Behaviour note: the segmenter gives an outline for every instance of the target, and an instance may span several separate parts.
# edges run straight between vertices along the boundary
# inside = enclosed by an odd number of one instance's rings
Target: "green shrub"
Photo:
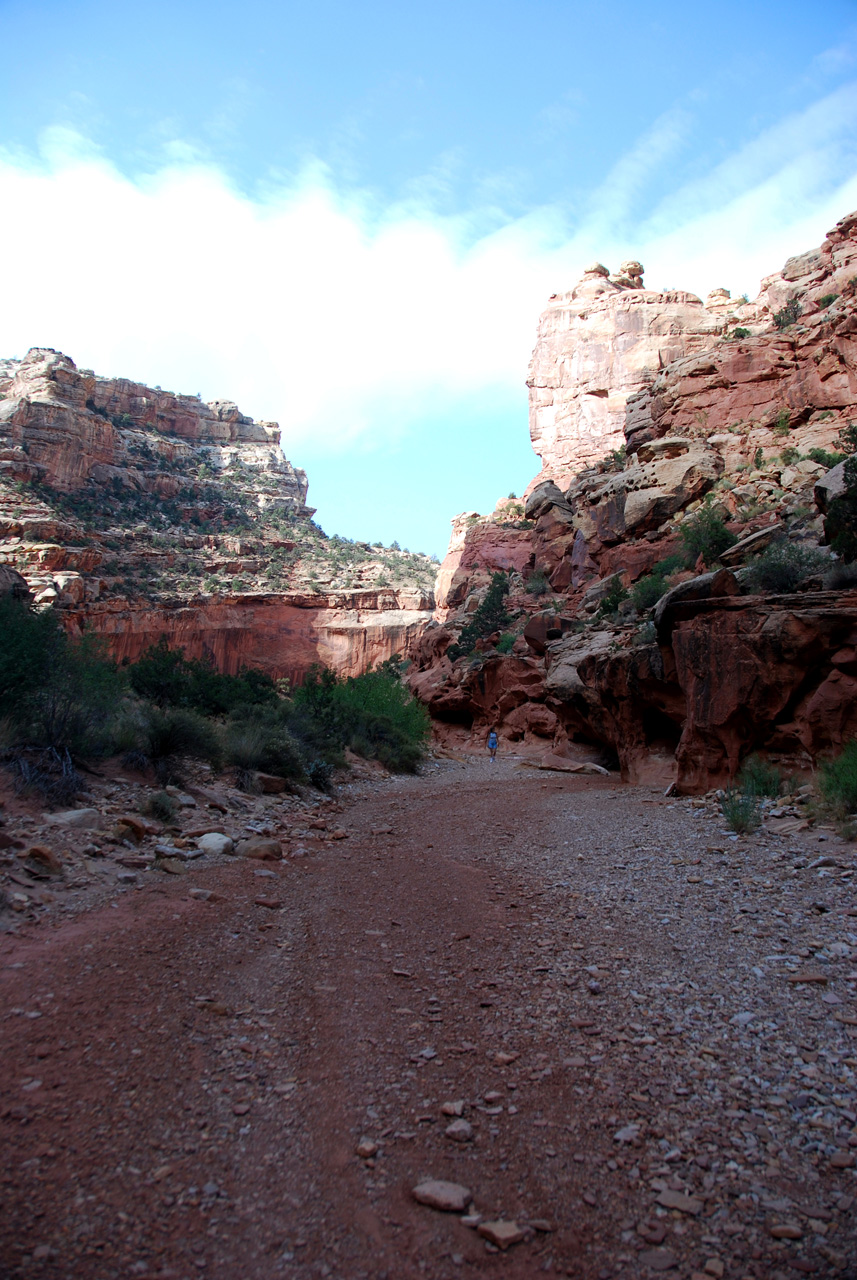
[[[781,437],[788,435],[791,429],[790,424],[791,420],[788,410],[784,408],[779,411],[772,426],[772,430],[774,435]]]
[[[819,465],[823,466],[829,470],[843,461],[847,455],[839,452],[832,452],[819,447],[813,447],[808,452],[808,458]]]
[[[474,612],[471,622],[464,626],[457,642],[449,646],[447,653],[453,661],[464,654],[470,653],[475,645],[476,641],[503,629],[511,620],[505,606],[505,600],[509,590],[508,577],[504,572],[495,572],[492,576],[490,585],[485,597]]]
[[[783,539],[772,543],[748,566],[745,581],[751,590],[776,593],[791,593],[806,579],[830,567],[830,558],[821,550]]]
[[[616,573],[611,580],[606,594],[602,597],[598,609],[598,616],[606,618],[615,618],[618,614],[620,605],[629,598],[629,592],[622,582],[621,575]]]
[[[299,744],[287,727],[285,710],[274,707],[251,708],[247,707],[235,712],[225,730],[225,755],[228,762],[237,767],[240,785],[248,787],[253,773],[261,771],[299,783],[305,779],[306,772]]]
[[[697,516],[688,519],[681,525],[681,538],[686,554],[687,563],[693,567],[701,555],[705,565],[711,565],[725,550],[734,545],[737,539],[726,527],[724,520],[710,507],[704,507]]]
[[[797,297],[792,297],[784,306],[782,309],[774,313],[773,320],[775,327],[780,330],[784,330],[796,323],[802,312],[802,307]]]
[[[550,589],[550,584],[546,574],[541,570],[534,570],[527,579],[524,585],[526,591],[533,596],[538,597],[548,593]]]
[[[497,643],[496,647],[497,651],[503,654],[510,654],[517,638],[514,633],[508,632],[502,635]]]
[[[852,740],[845,747],[841,754],[833,761],[822,764],[819,770],[818,781],[820,794],[827,808],[840,818],[857,811],[857,741]]]
[[[130,685],[139,696],[162,707],[182,707],[195,710],[205,715],[225,715],[240,706],[276,704],[279,696],[274,681],[262,671],[244,668],[235,677],[218,672],[211,661],[185,658],[183,649],[171,649],[164,635],[156,645],[150,647],[130,669]]]
[[[835,293],[827,294],[819,298],[818,305],[822,308],[826,308],[836,301],[839,295]]]
[[[782,450],[780,454],[780,458],[784,465],[789,466],[796,462],[800,459],[800,455],[799,450],[794,447],[790,446]]]
[[[653,573],[642,578],[635,583],[631,589],[630,596],[635,609],[640,612],[653,607],[668,589],[664,577]]]
[[[737,834],[743,834],[751,832],[758,828],[761,822],[757,798],[729,787],[720,801],[721,812],[728,827]]]
[[[172,823],[175,819],[179,809],[177,800],[163,789],[150,794],[140,806],[140,811],[143,815],[154,819],[167,825]]]
[[[735,339],[744,339],[750,336],[750,330],[745,327],[737,327],[733,330],[732,337]]]
[[[761,446],[756,449],[754,456],[754,462],[753,464],[756,470],[760,470],[762,468],[764,461],[764,451]]]
[[[202,759],[217,767],[221,760],[221,745],[215,729],[211,723],[195,712],[179,708],[163,710],[154,706],[143,709],[140,724],[140,745],[162,784],[181,780],[177,771],[182,758]]]
[[[762,759],[759,755],[754,753],[744,761],[737,779],[745,795],[774,798],[779,797],[783,776],[779,768]]]

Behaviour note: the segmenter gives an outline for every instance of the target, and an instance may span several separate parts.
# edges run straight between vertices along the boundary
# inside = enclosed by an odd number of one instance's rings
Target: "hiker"
[[[487,747],[489,751],[491,762],[495,761],[498,744],[498,737],[495,729],[491,727],[487,739]]]

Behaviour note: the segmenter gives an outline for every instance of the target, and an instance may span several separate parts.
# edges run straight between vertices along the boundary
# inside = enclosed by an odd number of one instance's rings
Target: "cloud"
[[[298,176],[250,197],[179,139],[152,174],[121,173],[88,140],[61,128],[48,131],[37,157],[0,152],[0,231],[5,250],[0,354],[21,355],[31,344],[59,347],[85,366],[193,393],[234,399],[254,417],[281,421],[287,450],[298,458],[302,441],[334,451],[357,445],[385,449],[425,419],[428,406],[474,395],[520,394],[539,313],[550,293],[568,288],[592,255],[614,265],[626,256],[641,256],[650,283],[705,291],[718,284],[749,292],[789,254],[814,246],[834,220],[857,205],[857,85],[838,90],[759,135],[693,182],[674,190],[670,169],[680,151],[693,145],[693,117],[685,107],[666,113],[612,166],[577,227],[561,208],[549,206],[505,218],[496,199],[453,217],[438,213],[431,194],[458,158],[445,156],[425,182],[412,184],[406,203],[383,208],[372,193],[345,187],[329,169],[311,160]]]

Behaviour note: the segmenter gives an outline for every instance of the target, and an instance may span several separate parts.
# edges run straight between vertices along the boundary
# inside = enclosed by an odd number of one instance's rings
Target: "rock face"
[[[695,294],[680,291],[656,292],[643,288],[641,263],[623,263],[619,274],[611,277],[604,266],[593,264],[571,291],[553,296],[541,317],[528,375],[530,434],[535,452],[542,458],[542,470],[532,486],[549,477],[565,488],[576,473],[623,446],[627,401],[650,385],[660,370],[678,358],[704,349],[725,330],[726,321],[721,307],[708,309]]]
[[[490,516],[459,516],[439,577],[437,615],[412,648],[411,686],[429,707],[441,740],[482,746],[489,726],[498,727],[502,742],[552,761],[585,758],[617,763],[629,782],[675,780],[682,791],[699,791],[729,780],[748,751],[763,750],[798,769],[842,747],[857,731],[857,592],[825,588],[824,511],[844,485],[843,466],[835,464],[840,432],[857,414],[857,213],[839,221],[820,249],[789,260],[781,272],[766,278],[756,301],[735,303],[719,290],[702,303],[690,294],[653,294],[643,289],[640,264],[625,264],[616,278],[594,263],[574,290],[554,299],[542,319],[531,371],[531,433],[544,465],[522,502],[503,500]],[[498,569],[508,574],[508,635],[485,635],[470,655],[451,661],[447,650],[476,611]],[[792,545],[792,556],[816,559],[790,594],[753,594],[745,566],[777,540]],[[689,555],[682,533],[705,506],[738,540],[721,558]],[[621,596],[644,578],[649,602]],[[603,457],[624,441],[628,457]]]
[[[133,660],[164,635],[190,657],[208,657],[230,674],[249,664],[297,682],[318,662],[351,676],[404,650],[431,616],[433,567],[426,557],[326,539],[306,505],[307,478],[283,456],[277,423],[255,423],[229,401],[203,402],[121,379],[107,380],[78,369],[66,355],[35,348],[21,361],[0,361],[0,591],[30,592],[37,603],[58,606],[69,629],[94,631],[106,637],[116,658]]]

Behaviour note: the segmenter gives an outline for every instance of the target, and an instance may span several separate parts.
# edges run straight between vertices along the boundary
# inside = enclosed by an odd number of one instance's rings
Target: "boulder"
[[[241,840],[235,848],[235,853],[240,856],[261,861],[279,861],[282,857],[282,847],[278,840],[257,836]]]
[[[224,833],[216,833],[212,832],[199,837],[197,841],[197,846],[203,853],[212,855],[231,854],[234,848],[232,838]]]

